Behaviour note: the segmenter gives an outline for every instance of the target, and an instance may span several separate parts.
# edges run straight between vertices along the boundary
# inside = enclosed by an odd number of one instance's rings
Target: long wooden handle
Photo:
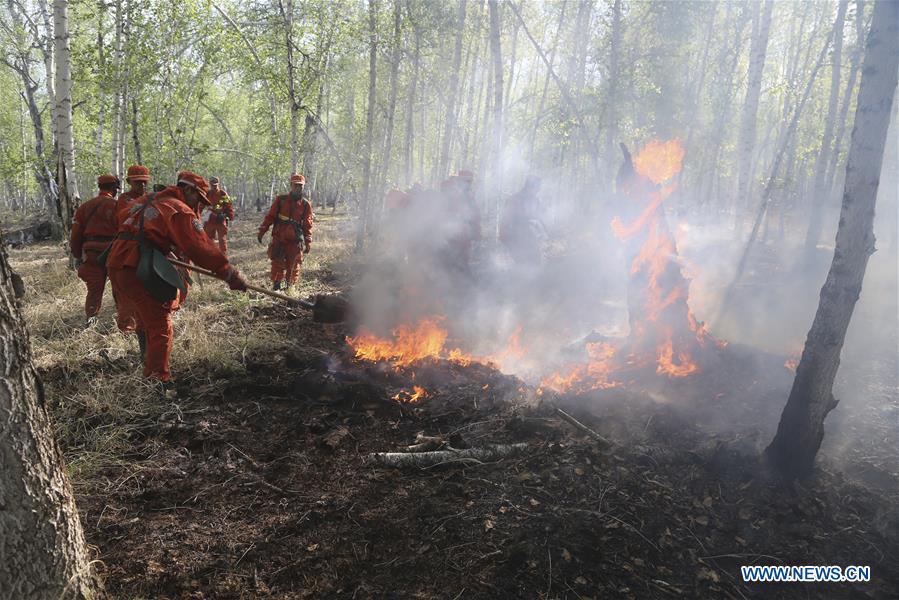
[[[312,303],[254,285],[247,283],[247,289],[275,298],[310,309],[312,309],[316,306]],[[167,258],[171,263],[194,271],[198,273],[210,276],[224,281],[224,279],[213,272],[202,268],[192,264],[183,262],[173,258]]]

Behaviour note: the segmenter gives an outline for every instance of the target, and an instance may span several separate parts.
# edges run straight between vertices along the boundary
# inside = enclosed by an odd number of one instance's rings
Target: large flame
[[[683,276],[678,258],[675,240],[667,226],[662,203],[676,190],[676,183],[671,180],[681,171],[685,152],[679,139],[665,141],[652,140],[632,159],[636,172],[656,185],[668,184],[650,191],[637,186],[628,191],[635,201],[644,201],[645,205],[637,218],[625,225],[617,217],[610,223],[614,233],[623,241],[642,235],[644,240],[630,263],[629,275],[645,282],[645,287],[640,293],[641,304],[639,314],[632,316],[631,338],[636,341],[635,347],[645,346],[641,340],[655,346],[656,372],[671,377],[684,377],[699,371],[691,355],[689,343],[685,344],[682,335],[676,349],[674,326],[691,333],[698,345],[703,346],[708,335],[703,325],[698,323],[688,308],[684,309],[688,294],[688,281]]]
[[[633,157],[633,164],[638,177],[635,184],[623,191],[640,213],[627,224],[617,217],[612,220],[611,227],[620,240],[628,243],[632,258],[628,269],[638,306],[631,307],[631,333],[627,345],[608,343],[587,343],[586,360],[566,365],[549,375],[540,358],[544,353],[531,354],[528,344],[522,342],[522,326],[517,327],[507,340],[504,348],[491,354],[475,356],[460,349],[447,347],[448,331],[442,326],[443,316],[432,316],[394,328],[386,339],[361,328],[357,336],[346,338],[358,360],[387,361],[399,369],[425,360],[447,360],[465,367],[473,363],[488,364],[540,383],[540,390],[549,389],[565,393],[582,393],[619,386],[623,371],[655,367],[656,373],[668,377],[686,377],[699,371],[694,355],[711,338],[703,324],[697,321],[687,305],[689,282],[682,273],[675,238],[668,229],[662,204],[677,189],[676,176],[682,169],[685,152],[679,139],[665,141],[652,140]],[[401,402],[417,402],[429,393],[416,385],[412,392],[402,391],[393,398]]]
[[[647,143],[633,159],[634,168],[637,172],[656,184],[660,184],[671,179],[681,171],[686,150],[678,138],[666,141],[653,140]]]
[[[397,367],[407,367],[421,361],[444,359],[466,366],[475,358],[457,348],[449,350],[445,347],[449,332],[439,324],[444,319],[440,315],[423,318],[415,325],[404,324],[391,331],[391,339],[378,337],[362,326],[356,337],[347,337],[346,341],[354,350],[355,358],[372,362],[387,361]]]

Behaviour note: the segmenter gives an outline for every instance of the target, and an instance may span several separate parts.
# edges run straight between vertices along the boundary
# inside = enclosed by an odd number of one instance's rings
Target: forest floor
[[[68,462],[86,534],[109,592],[116,598],[893,598],[899,586],[899,488],[894,447],[881,447],[877,456],[858,457],[876,465],[880,477],[861,482],[848,475],[861,464],[837,467],[824,456],[813,478],[785,485],[769,475],[754,459],[784,403],[783,387],[791,379],[783,358],[733,344],[722,350],[712,373],[676,384],[629,386],[599,392],[589,399],[538,396],[523,383],[488,366],[435,363],[418,367],[415,382],[427,381],[431,396],[414,405],[391,399],[412,384],[412,373],[357,364],[346,348],[346,326],[314,324],[308,314],[261,297],[230,293],[219,281],[201,280],[176,318],[173,363],[179,398],[161,403],[140,378],[136,342],[117,333],[109,294],[98,326],[83,328],[83,285],[67,268],[58,245],[42,244],[11,251],[12,264],[26,282],[25,312],[33,350]],[[526,443],[523,453],[480,465],[452,463],[424,469],[374,467],[365,457],[372,452],[404,450],[420,432],[448,440],[455,447]],[[305,264],[300,296],[342,289],[353,275],[346,219],[325,214],[318,216],[315,248]],[[871,583],[748,585],[741,582],[740,565],[870,565]],[[234,263],[256,283],[268,282],[264,248],[255,243],[253,216],[236,221],[231,253]],[[609,440],[600,444],[557,416],[557,405]],[[721,426],[729,420],[741,423],[739,431]]]

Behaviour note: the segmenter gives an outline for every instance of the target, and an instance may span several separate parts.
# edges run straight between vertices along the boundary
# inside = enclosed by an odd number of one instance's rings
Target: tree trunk
[[[830,199],[834,196],[834,181],[837,170],[837,165],[847,123],[847,117],[852,95],[855,90],[858,73],[864,49],[864,4],[862,0],[856,0],[856,47],[852,57],[849,78],[845,89],[838,119],[838,126],[834,141],[833,150],[830,155],[825,192]]]
[[[536,142],[536,135],[542,118],[550,81],[553,71],[558,44],[564,25],[564,21],[567,7],[567,3],[562,3],[559,18],[550,53],[546,63],[547,70],[544,81],[540,98],[535,115],[535,123],[531,131],[528,158],[533,161]],[[610,86],[617,86],[617,73],[615,82],[610,80]],[[610,150],[608,157],[612,155]],[[617,0],[619,4],[621,0]]]
[[[222,16],[230,26],[233,29],[237,32],[253,57],[259,69],[260,78],[265,86],[269,97],[270,109],[270,130],[273,139],[277,138],[277,132],[276,119],[277,113],[275,96],[269,79],[263,75],[266,69],[265,65],[258,54],[255,46],[243,31],[224,9],[223,9],[215,2],[210,3]]]
[[[91,571],[88,552],[62,456],[53,436],[53,429],[46,411],[42,385],[33,366],[28,337],[14,293],[13,274],[9,266],[4,243],[0,251],[0,345],[5,349],[0,355],[0,379],[4,391],[0,396],[0,460],[0,554],[0,597],[27,600],[43,600],[49,598],[82,599],[98,597],[100,588]]]
[[[775,183],[785,156],[797,128],[800,117],[809,98],[819,71],[830,44],[831,39],[829,36],[820,52],[799,103],[794,110],[792,118],[786,130],[780,138],[775,155],[770,174],[762,194],[762,199],[757,210],[754,222],[740,259],[733,279],[726,290],[717,316],[714,321],[716,325],[726,314],[730,307],[736,287],[743,275],[749,255],[757,237],[770,203]]]
[[[767,0],[764,5],[756,4],[753,19],[753,33],[751,45],[746,94],[742,111],[738,145],[738,174],[736,222],[739,228],[741,210],[749,200],[752,188],[751,182],[754,176],[751,168],[753,163],[753,154],[755,146],[758,107],[774,3],[773,0]]]
[[[376,0],[369,0],[369,84],[368,89],[366,127],[362,159],[363,165],[363,178],[360,219],[355,246],[356,251],[361,251],[365,237],[369,230],[373,203],[371,199],[372,187],[371,183],[372,161],[372,147],[376,100],[377,62],[378,41],[377,30],[378,5]]]
[[[414,47],[412,61],[412,73],[406,105],[405,124],[404,159],[404,165],[405,183],[410,184],[413,178],[413,168],[414,116],[420,67],[421,41],[422,33],[418,25],[413,22],[414,34]],[[412,0],[407,0],[407,10],[411,12]]]
[[[391,54],[391,68],[389,82],[389,89],[385,138],[383,154],[383,162],[381,166],[378,187],[379,199],[383,197],[384,185],[388,178],[393,148],[393,140],[397,95],[399,67],[401,59],[402,7],[401,0],[394,0],[394,27],[393,46]]]
[[[826,172],[829,162],[840,91],[841,60],[844,24],[848,4],[848,0],[840,0],[837,17],[834,25],[831,80],[830,92],[824,130],[814,169],[814,184],[810,207],[810,219],[805,242],[805,253],[810,254],[814,251],[821,236],[824,220],[824,214],[829,204],[826,189]]]
[[[837,232],[834,256],[826,281],[821,291],[819,305],[800,360],[791,392],[774,438],[766,451],[766,458],[790,478],[810,473],[823,438],[825,417],[838,404],[831,391],[840,361],[840,353],[855,305],[860,295],[868,258],[876,250],[873,226],[876,199],[899,64],[899,2],[879,0],[875,4],[871,28],[867,40],[853,133],[851,137],[839,227]]]
[[[132,135],[136,164],[143,165],[142,153],[139,136],[139,130],[138,126],[139,116],[138,108],[136,99],[132,97],[131,101],[132,109],[132,117],[131,121]]]
[[[467,0],[459,0],[455,36],[453,59],[446,102],[446,114],[445,129],[442,144],[438,174],[441,179],[448,174],[452,144],[455,135],[456,123],[456,102],[459,84],[459,77],[461,62],[464,29],[467,4]]]
[[[491,213],[493,235],[488,239],[494,239],[498,235],[499,219],[499,212],[502,192],[503,112],[503,69],[500,36],[501,27],[500,23],[499,6],[497,0],[488,0],[490,31],[489,37],[493,67],[494,83],[493,90],[494,94],[492,142],[493,166],[492,170],[493,178],[493,190],[491,194],[495,204]]]
[[[609,63],[609,79],[607,91],[607,105],[606,112],[607,118],[606,129],[606,139],[604,157],[606,161],[612,161],[618,131],[617,112],[618,81],[620,74],[622,28],[621,19],[621,0],[615,0],[613,7],[610,48]]]
[[[290,113],[291,135],[290,141],[291,155],[291,173],[296,173],[298,168],[299,160],[298,135],[298,118],[299,104],[296,92],[295,69],[293,49],[293,21],[294,17],[293,0],[287,0],[287,5],[285,9],[284,3],[279,1],[279,5],[284,22],[285,28],[286,55],[287,59],[288,96],[290,105]]]
[[[56,96],[55,119],[58,145],[57,178],[58,195],[57,211],[67,239],[70,231],[75,208],[79,200],[77,187],[75,182],[74,153],[74,141],[72,115],[72,83],[68,25],[67,0],[54,0],[54,17],[56,76]]]
[[[124,17],[123,0],[116,0],[114,13],[115,23],[115,35],[113,61],[114,85],[112,113],[112,173],[120,176],[119,166],[122,161],[121,154],[123,150],[122,136],[124,129],[121,124],[124,119],[123,114],[126,108],[123,103],[124,99],[122,92],[122,68],[124,48]]]

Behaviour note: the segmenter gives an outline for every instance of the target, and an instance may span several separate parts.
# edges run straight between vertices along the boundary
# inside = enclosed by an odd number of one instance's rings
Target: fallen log
[[[52,239],[54,235],[54,231],[53,224],[48,220],[39,220],[22,227],[10,230],[3,231],[3,237],[10,247],[17,248],[33,242]]]
[[[514,444],[501,444],[469,449],[459,449],[449,448],[444,450],[420,452],[386,452],[369,454],[365,459],[365,463],[377,466],[394,467],[406,467],[411,466],[423,468],[446,464],[461,463],[465,465],[476,465],[498,460],[521,453],[528,446],[525,442]]]

